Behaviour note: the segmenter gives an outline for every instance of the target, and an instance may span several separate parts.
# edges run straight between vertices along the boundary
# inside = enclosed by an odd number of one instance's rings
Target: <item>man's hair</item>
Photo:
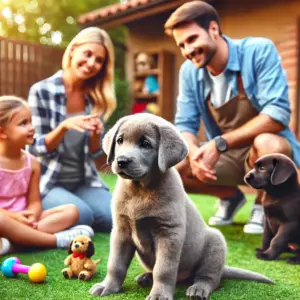
[[[164,26],[166,34],[172,36],[173,29],[179,26],[189,22],[194,21],[200,26],[208,32],[209,25],[211,21],[215,21],[219,27],[219,32],[221,35],[219,16],[216,10],[212,6],[207,3],[203,1],[199,1],[195,1],[187,2],[175,10],[171,15],[166,22]]]

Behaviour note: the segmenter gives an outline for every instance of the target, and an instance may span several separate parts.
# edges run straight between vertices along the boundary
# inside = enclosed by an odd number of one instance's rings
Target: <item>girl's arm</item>
[[[34,221],[38,220],[42,212],[42,206],[40,192],[39,186],[41,170],[40,164],[36,158],[32,156],[31,160],[32,164],[32,172],[27,195],[27,210],[31,211],[33,214],[35,220]]]
[[[0,208],[0,213],[2,213],[11,218],[14,218],[14,213],[12,212],[10,212],[5,209]]]
[[[0,208],[0,213],[4,214],[10,218],[15,220],[26,225],[33,227],[32,222],[29,220],[33,218],[33,214],[32,212],[28,210],[20,212],[11,212],[4,209]]]

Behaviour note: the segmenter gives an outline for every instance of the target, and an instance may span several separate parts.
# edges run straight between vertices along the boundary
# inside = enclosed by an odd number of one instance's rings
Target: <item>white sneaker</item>
[[[251,214],[251,217],[249,221],[244,227],[243,231],[246,233],[251,234],[262,234],[264,231],[264,210],[262,206],[257,204],[256,203],[253,207]]]
[[[246,202],[246,200],[243,194],[238,190],[237,189],[237,194],[233,197],[225,199],[219,200],[219,206],[218,210],[214,216],[210,217],[208,224],[214,226],[220,226],[229,225],[233,223],[233,219],[236,213]]]
[[[0,255],[4,255],[12,252],[13,251],[13,247],[9,240],[8,240],[5,238],[0,238]]]
[[[87,236],[91,238],[94,237],[94,233],[93,229],[89,226],[85,225],[79,225],[66,230],[53,234],[56,236],[57,244],[57,248],[64,248],[62,249],[68,248],[70,244],[75,237],[79,235],[82,235]]]

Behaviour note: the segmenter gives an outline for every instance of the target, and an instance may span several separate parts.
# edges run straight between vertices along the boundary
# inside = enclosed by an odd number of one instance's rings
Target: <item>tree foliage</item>
[[[65,47],[75,34],[81,29],[80,25],[76,24],[76,20],[80,15],[95,9],[119,2],[118,0],[83,0],[85,1],[77,0],[17,0],[4,0],[0,1],[1,23],[0,34],[12,38],[23,39],[23,40],[39,42],[50,45],[55,44],[51,38],[54,32],[62,32],[62,41],[59,46]]]

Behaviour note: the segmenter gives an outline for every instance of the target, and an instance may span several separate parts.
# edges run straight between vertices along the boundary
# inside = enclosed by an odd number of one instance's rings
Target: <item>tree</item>
[[[55,0],[20,0],[16,1],[12,0],[2,0],[0,3],[0,10],[2,14],[0,31],[0,35],[12,38],[38,42],[49,45],[58,45],[62,47],[66,46],[72,38],[81,28],[76,22],[77,18],[82,14],[95,9],[120,2],[116,0],[84,0],[86,1],[62,0],[59,1]]]

